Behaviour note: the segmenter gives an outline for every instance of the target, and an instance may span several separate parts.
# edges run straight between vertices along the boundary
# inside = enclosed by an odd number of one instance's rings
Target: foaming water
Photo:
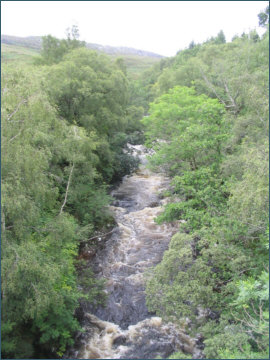
[[[91,314],[85,314],[89,320],[97,329],[92,336],[85,340],[75,357],[85,359],[103,358],[117,359],[136,358],[141,359],[146,358],[148,359],[160,356],[164,358],[168,356],[173,352],[181,349],[187,352],[192,352],[195,346],[195,341],[191,339],[178,328],[174,325],[170,323],[164,323],[160,317],[151,317],[139,322],[134,325],[130,325],[127,330],[123,330],[117,325],[110,322],[103,321]]]
[[[88,359],[107,358],[115,359],[128,358],[152,359],[158,356],[167,357],[174,351],[181,350],[194,354],[196,349],[195,341],[189,337],[179,328],[173,324],[163,323],[162,319],[148,312],[145,301],[145,292],[144,275],[147,270],[160,262],[172,236],[179,228],[180,223],[157,225],[154,220],[162,210],[161,191],[168,189],[169,179],[162,174],[154,174],[146,168],[146,154],[145,149],[142,145],[133,146],[129,145],[134,154],[140,157],[141,165],[138,171],[131,176],[126,176],[120,186],[111,193],[115,200],[111,207],[118,225],[103,249],[98,252],[94,260],[94,267],[98,276],[106,279],[105,290],[108,296],[106,306],[95,309],[88,307],[84,316],[84,325],[85,333],[81,335],[77,345],[70,353],[68,357]],[[196,358],[200,357],[200,353],[196,353]]]

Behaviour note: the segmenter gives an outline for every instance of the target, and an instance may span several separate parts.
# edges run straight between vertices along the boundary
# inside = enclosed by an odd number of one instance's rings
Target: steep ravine
[[[153,359],[159,356],[163,358],[178,350],[192,353],[194,358],[201,358],[202,354],[196,345],[196,340],[191,338],[175,325],[171,323],[165,323],[161,318],[154,316],[148,312],[145,301],[144,273],[151,267],[160,262],[173,234],[177,232],[179,224],[169,224],[157,225],[153,219],[160,213],[162,204],[166,200],[161,200],[159,194],[168,187],[169,179],[162,174],[153,174],[146,167],[146,154],[143,145],[136,146],[130,146],[134,155],[139,155],[141,162],[141,166],[135,174],[125,177],[120,186],[111,193],[115,200],[112,208],[118,226],[107,241],[104,248],[98,251],[93,261],[95,270],[99,276],[106,279],[106,290],[108,297],[106,306],[93,309],[87,306],[84,310],[83,322],[85,333],[79,335],[74,348],[68,353],[67,358],[136,359]]]

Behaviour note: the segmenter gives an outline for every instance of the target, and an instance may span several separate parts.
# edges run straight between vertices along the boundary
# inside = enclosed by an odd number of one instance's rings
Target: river
[[[111,193],[114,198],[112,209],[118,225],[102,249],[98,251],[92,263],[98,276],[106,279],[105,290],[108,296],[106,307],[100,307],[94,310],[89,306],[84,309],[83,324],[85,332],[77,337],[75,346],[68,354],[68,358],[93,359],[153,359],[157,357],[165,358],[174,352],[181,350],[188,353],[192,353],[194,358],[201,358],[201,352],[196,346],[196,340],[189,337],[184,331],[173,324],[164,322],[161,318],[149,313],[145,301],[145,274],[147,270],[160,262],[172,236],[179,229],[179,223],[158,225],[154,221],[155,217],[162,211],[162,206],[166,201],[161,195],[162,191],[167,189],[169,185],[169,179],[163,174],[152,173],[146,166],[146,150],[142,145],[130,146],[134,156],[139,156],[141,164],[137,172],[130,176],[126,176],[118,188]]]

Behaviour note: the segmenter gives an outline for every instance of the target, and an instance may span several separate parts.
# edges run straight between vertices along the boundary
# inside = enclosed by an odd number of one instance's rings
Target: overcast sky
[[[1,1],[1,34],[20,36],[41,36],[50,34],[60,38],[65,37],[65,29],[73,24],[79,25],[81,40],[104,45],[125,46],[151,51],[166,56],[174,56],[178,50],[186,48],[193,39],[197,43],[216,35],[222,28],[228,41],[230,41],[233,35],[255,29],[261,34],[263,30],[258,27],[258,13],[266,8],[268,1]]]

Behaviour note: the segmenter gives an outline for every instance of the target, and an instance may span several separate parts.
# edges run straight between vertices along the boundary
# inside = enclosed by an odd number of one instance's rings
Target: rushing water
[[[191,353],[198,359],[202,356],[196,345],[196,341],[188,336],[174,324],[164,323],[162,319],[148,312],[145,302],[144,274],[146,270],[160,262],[172,236],[178,229],[179,223],[158,225],[154,222],[154,218],[161,212],[161,206],[166,201],[161,199],[160,195],[162,191],[168,188],[169,180],[162,174],[153,174],[145,167],[146,159],[144,146],[136,146],[130,146],[134,154],[140,156],[141,166],[135,174],[125,177],[120,186],[111,193],[115,200],[112,208],[118,226],[106,243],[105,247],[96,254],[94,261],[94,267],[99,276],[106,279],[106,290],[108,297],[106,307],[100,307],[96,309],[86,308],[83,321],[85,332],[78,337],[77,344],[67,357],[87,359],[126,359],[153,359],[159,356],[165,358],[175,351],[180,350]]]

